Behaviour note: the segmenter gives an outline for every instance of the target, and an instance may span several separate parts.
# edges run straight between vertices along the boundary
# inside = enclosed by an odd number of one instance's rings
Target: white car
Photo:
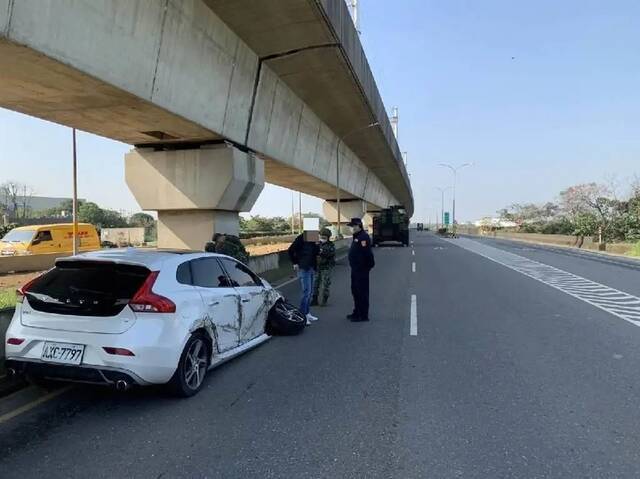
[[[110,384],[125,390],[131,385],[170,384],[179,395],[190,396],[199,390],[209,369],[270,339],[264,330],[270,311],[281,295],[243,264],[227,256],[210,253],[137,249],[131,248],[93,252],[58,260],[55,267],[22,287],[15,313],[6,334],[7,367],[13,372],[33,377]]]

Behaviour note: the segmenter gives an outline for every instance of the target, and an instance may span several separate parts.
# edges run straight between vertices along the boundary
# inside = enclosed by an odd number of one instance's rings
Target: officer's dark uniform
[[[369,321],[369,273],[375,264],[370,237],[366,231],[362,230],[353,235],[353,240],[349,252],[349,261],[351,269],[351,288],[354,301],[354,312],[347,317],[353,321]],[[362,229],[362,221],[358,218],[352,218],[349,226],[359,225]]]

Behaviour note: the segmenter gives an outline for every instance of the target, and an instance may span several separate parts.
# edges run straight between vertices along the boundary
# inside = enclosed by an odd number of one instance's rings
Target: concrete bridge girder
[[[239,18],[245,18],[246,9],[280,8],[284,5],[220,0],[113,0],[104,3],[91,0],[0,0],[0,106],[139,146],[158,144],[165,148],[174,143],[192,143],[194,149],[203,143],[227,140],[263,159],[265,180],[324,198],[335,198],[337,145],[347,129],[357,129],[371,121],[358,93],[350,93],[351,71],[345,62],[339,42],[344,30],[325,47],[316,43],[333,37],[332,28],[317,9],[344,10],[340,3],[286,0],[295,5],[285,29],[294,29],[300,12],[309,18],[308,28],[295,32],[295,38],[282,36],[282,49],[300,41],[304,51],[262,56],[229,21],[228,8],[237,10]],[[399,182],[396,161],[387,162],[389,151],[385,131],[374,128],[351,135],[339,148],[341,196],[346,199],[362,199],[378,208],[398,203],[398,198],[407,196]],[[282,18],[279,11],[273,11],[269,23]],[[275,39],[271,30],[264,31],[265,38]],[[327,107],[323,107],[323,93],[315,90],[324,88]],[[314,82],[302,73],[312,70]],[[277,49],[277,43],[270,41],[269,48]],[[331,77],[339,82],[332,88]]]

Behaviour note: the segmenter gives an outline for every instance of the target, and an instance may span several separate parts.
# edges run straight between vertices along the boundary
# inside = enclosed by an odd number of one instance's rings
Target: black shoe
[[[347,319],[352,320],[358,317],[355,313],[351,313],[346,316]]]
[[[367,318],[357,317],[355,317],[351,319],[351,322],[368,322],[369,320],[368,316]]]

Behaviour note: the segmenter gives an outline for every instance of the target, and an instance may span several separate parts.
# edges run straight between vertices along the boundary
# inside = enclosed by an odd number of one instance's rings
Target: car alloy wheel
[[[198,332],[191,336],[187,342],[181,355],[176,371],[167,386],[174,394],[180,397],[189,397],[194,395],[202,388],[209,365],[210,353],[209,339],[206,334]]]
[[[208,363],[207,359],[208,359],[207,347],[202,338],[196,337],[189,348],[186,355],[183,367],[183,372],[186,385],[194,391],[199,389],[203,382],[206,374]]]

